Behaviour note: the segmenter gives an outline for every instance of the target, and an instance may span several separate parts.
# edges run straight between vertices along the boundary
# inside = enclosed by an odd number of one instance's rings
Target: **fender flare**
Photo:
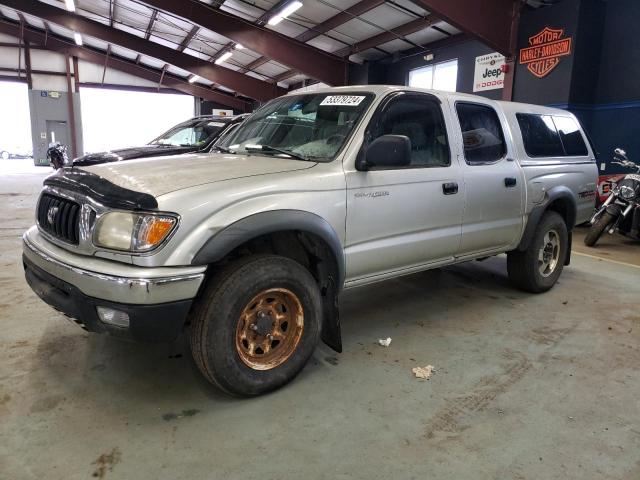
[[[344,284],[346,268],[342,244],[337,234],[331,225],[323,218],[313,213],[297,210],[273,210],[254,214],[239,220],[213,235],[203,245],[193,258],[191,265],[203,265],[213,263],[220,260],[235,248],[252,239],[266,234],[289,230],[296,230],[314,234],[326,242],[335,258],[338,272],[337,284],[339,291]]]
[[[520,251],[525,251],[529,246],[533,238],[535,230],[543,215],[547,211],[549,206],[554,202],[558,200],[567,201],[570,207],[567,213],[567,227],[570,233],[575,225],[577,214],[577,202],[574,193],[566,186],[560,185],[554,187],[547,191],[545,199],[543,203],[534,207],[528,217],[527,223],[522,237],[520,243],[516,249]]]

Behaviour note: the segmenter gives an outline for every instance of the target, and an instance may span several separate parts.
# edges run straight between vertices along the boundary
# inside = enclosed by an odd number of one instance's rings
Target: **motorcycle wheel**
[[[592,225],[589,231],[584,240],[584,244],[591,247],[595,245],[605,231],[608,230],[615,220],[616,218],[608,212],[604,212],[596,222],[596,223]]]

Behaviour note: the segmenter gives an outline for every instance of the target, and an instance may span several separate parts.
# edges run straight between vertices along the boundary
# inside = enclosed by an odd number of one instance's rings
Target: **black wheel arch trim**
[[[554,187],[547,191],[543,203],[534,207],[529,215],[525,229],[517,250],[524,251],[528,248],[534,235],[535,230],[543,215],[553,203],[559,200],[568,202],[570,208],[567,210],[567,228],[570,233],[575,225],[577,214],[577,202],[575,194],[566,186],[559,185]]]
[[[235,248],[252,239],[266,234],[292,230],[310,233],[319,237],[326,242],[335,258],[338,272],[337,286],[340,291],[344,283],[346,269],[342,244],[337,234],[331,225],[323,218],[313,213],[299,210],[288,209],[286,210],[276,210],[257,213],[237,221],[210,237],[195,255],[191,263],[193,265],[204,265],[214,263],[222,259]]]

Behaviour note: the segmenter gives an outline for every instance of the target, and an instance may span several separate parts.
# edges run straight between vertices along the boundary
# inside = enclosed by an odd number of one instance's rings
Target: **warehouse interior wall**
[[[635,81],[640,75],[640,39],[634,30],[619,28],[622,24],[640,25],[640,3],[636,0],[565,0],[557,5],[537,10],[527,10],[523,14],[520,26],[519,49],[528,46],[528,39],[545,27],[565,29],[564,35],[572,37],[572,55],[560,58],[559,64],[546,77],[538,78],[527,71],[526,66],[518,65],[516,72],[513,100],[554,106],[571,111],[580,119],[591,138],[598,160],[601,175],[621,173],[625,170],[610,163],[614,148],[620,147],[626,150],[632,160],[640,158],[640,138],[637,134],[637,127],[640,123],[640,85]]]

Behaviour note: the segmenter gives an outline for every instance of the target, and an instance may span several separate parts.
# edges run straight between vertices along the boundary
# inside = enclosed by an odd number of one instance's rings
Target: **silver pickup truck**
[[[304,367],[320,338],[333,349],[341,351],[338,297],[341,290],[416,272],[507,252],[507,273],[515,286],[534,293],[550,290],[569,261],[573,225],[588,221],[595,203],[597,169],[589,142],[576,119],[565,111],[531,105],[498,102],[475,96],[390,86],[355,86],[288,95],[271,101],[246,120],[218,153],[136,160],[85,167],[66,168],[47,178],[37,206],[35,225],[24,234],[24,266],[28,283],[43,300],[88,330],[145,341],[169,341],[187,331],[194,360],[206,378],[225,391],[237,395],[256,395],[285,385]]]

